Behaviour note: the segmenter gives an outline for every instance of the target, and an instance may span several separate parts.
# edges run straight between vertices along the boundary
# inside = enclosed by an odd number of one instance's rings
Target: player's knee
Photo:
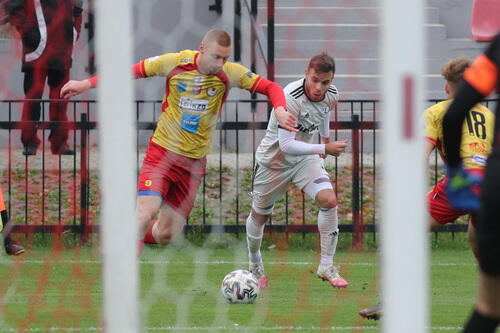
[[[170,232],[160,232],[155,239],[160,244],[166,245],[171,243],[174,239],[174,237],[172,233]]]
[[[160,229],[159,227],[157,235],[155,235],[155,240],[159,243],[165,245],[169,244],[173,241],[175,240],[179,233],[174,231],[172,228],[166,228]]]
[[[328,209],[335,208],[337,205],[337,201],[335,195],[325,195],[321,196],[317,196],[316,202],[317,200],[317,205],[321,208]]]
[[[142,209],[144,210],[137,209],[136,214],[137,218],[141,223],[145,222],[149,222],[148,223],[154,219],[156,215],[157,212],[155,212],[147,210]]]
[[[261,214],[257,212],[253,209],[252,208],[251,215],[252,219],[257,222],[257,223],[261,225],[266,223],[268,218],[271,215],[269,214]]]

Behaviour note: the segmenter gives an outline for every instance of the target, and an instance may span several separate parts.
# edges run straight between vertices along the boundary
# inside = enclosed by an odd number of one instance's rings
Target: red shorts
[[[445,224],[450,223],[454,221],[459,217],[465,215],[470,214],[470,212],[455,209],[451,207],[446,196],[446,184],[448,180],[445,175],[432,190],[427,193],[427,198],[429,206],[429,213],[437,222],[441,224]],[[468,171],[482,177],[484,174],[484,169],[469,169]],[[471,223],[475,228],[477,224],[477,217],[471,215]]]
[[[188,217],[193,207],[198,188],[202,180],[205,173],[206,163],[206,157],[199,159],[189,158],[172,152],[150,140],[143,163],[139,179],[138,190],[138,195],[151,195],[160,197],[186,218]]]

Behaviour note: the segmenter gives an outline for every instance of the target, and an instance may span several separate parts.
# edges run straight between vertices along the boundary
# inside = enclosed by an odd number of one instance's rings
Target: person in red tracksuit
[[[22,71],[24,75],[24,91],[26,100],[23,105],[21,125],[22,132],[21,139],[24,146],[23,155],[35,155],[41,141],[37,136],[37,124],[30,122],[40,120],[41,110],[40,101],[31,101],[41,99],[46,80],[50,89],[49,96],[51,100],[49,111],[49,117],[51,121],[68,121],[66,113],[67,102],[58,100],[62,86],[69,80],[69,73],[71,66],[73,45],[79,35],[81,27],[81,15],[82,11],[81,0],[8,0],[5,7],[11,24],[19,32],[22,42]],[[73,155],[74,151],[67,146],[68,127],[54,122],[49,138],[52,153],[56,154]]]

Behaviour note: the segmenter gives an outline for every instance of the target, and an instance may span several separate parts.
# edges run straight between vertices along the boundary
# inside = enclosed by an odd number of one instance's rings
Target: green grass
[[[220,284],[225,274],[235,269],[247,267],[246,247],[242,236],[190,234],[168,247],[146,246],[140,259],[140,283],[142,324],[145,328],[176,332],[193,331],[195,326],[213,332],[233,332],[237,327],[240,331],[261,332],[275,331],[287,332],[300,326],[302,332],[327,331],[334,327],[343,331],[364,332],[379,332],[379,322],[362,320],[357,314],[360,308],[370,305],[379,300],[378,277],[378,256],[374,245],[361,253],[350,250],[350,234],[342,235],[335,261],[341,265],[342,274],[351,284],[346,290],[335,290],[315,276],[319,256],[316,235],[290,235],[276,234],[266,237],[263,246],[263,256],[270,287],[263,290],[254,305],[227,305],[220,294]],[[38,235],[24,256],[14,258],[5,256],[0,258],[0,331],[35,329],[43,331],[53,328],[80,328],[87,331],[102,326],[102,300],[101,265],[97,240],[90,243],[95,246],[74,247],[74,237],[66,235],[63,243],[53,242],[51,237]],[[472,307],[476,287],[477,267],[463,235],[459,235],[452,241],[449,235],[436,243],[430,236],[431,256],[431,326],[437,328],[457,328],[463,325]]]

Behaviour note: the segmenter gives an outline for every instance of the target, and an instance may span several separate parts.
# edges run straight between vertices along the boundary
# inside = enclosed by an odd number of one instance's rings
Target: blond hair
[[[231,46],[231,38],[227,32],[223,30],[217,29],[212,29],[206,33],[202,40],[202,42],[206,45],[213,41],[215,41],[221,46],[226,47]]]
[[[447,82],[453,93],[457,91],[458,87],[462,80],[463,75],[465,71],[470,65],[472,61],[465,57],[460,57],[452,59],[445,64],[441,69],[442,76],[444,77]]]

